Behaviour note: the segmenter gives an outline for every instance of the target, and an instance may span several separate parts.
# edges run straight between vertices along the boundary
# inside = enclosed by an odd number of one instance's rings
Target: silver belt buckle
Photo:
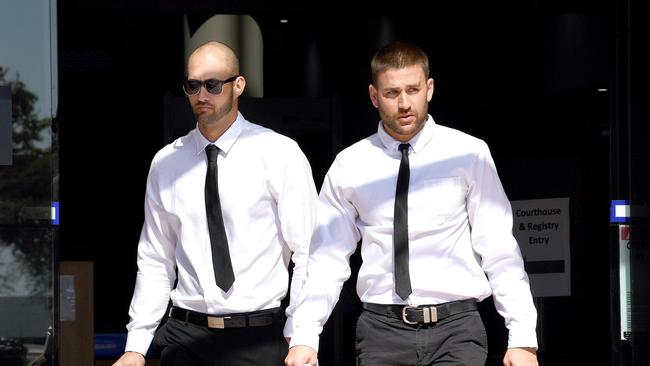
[[[413,325],[416,324],[418,323],[407,320],[407,311],[409,308],[416,309],[417,309],[417,306],[407,305],[403,307],[402,312],[402,319],[404,323]]]
[[[208,327],[211,328],[223,329],[225,328],[224,321],[225,318],[221,317],[217,317],[209,316],[207,317],[208,323]]]
[[[431,307],[424,307],[422,308],[423,314],[423,322],[426,323],[434,323],[438,321],[437,310],[438,309],[434,306],[429,306]]]

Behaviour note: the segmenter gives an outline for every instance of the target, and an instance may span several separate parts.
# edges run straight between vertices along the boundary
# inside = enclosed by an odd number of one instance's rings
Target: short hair
[[[372,83],[376,85],[377,78],[380,73],[390,69],[399,69],[415,65],[420,65],[424,72],[426,80],[429,78],[429,63],[427,54],[421,48],[409,43],[397,41],[387,44],[376,52],[371,61],[371,71]]]

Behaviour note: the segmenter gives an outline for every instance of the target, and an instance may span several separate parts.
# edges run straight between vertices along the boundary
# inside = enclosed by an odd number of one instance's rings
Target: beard
[[[408,112],[415,113],[415,121],[405,127],[398,122],[399,115],[407,111],[400,111],[391,114],[387,113],[381,108],[378,109],[379,115],[385,128],[397,135],[410,135],[419,132],[428,118],[428,101],[419,110],[421,113],[414,109]]]
[[[225,116],[229,114],[233,110],[234,102],[232,96],[232,92],[231,90],[227,98],[225,98],[225,103],[218,107],[216,107],[210,102],[193,105],[193,110],[196,120],[201,124],[209,125],[214,124],[221,120]],[[196,107],[208,104],[214,108],[212,112],[206,113],[199,113],[196,109]]]

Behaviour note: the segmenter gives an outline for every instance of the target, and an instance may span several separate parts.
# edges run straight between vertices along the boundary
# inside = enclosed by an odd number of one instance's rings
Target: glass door
[[[38,364],[56,365],[52,352],[56,345],[54,334],[57,327],[56,309],[58,304],[55,265],[58,217],[58,172],[57,141],[54,120],[57,102],[56,74],[56,0],[5,1],[0,3],[0,366]]]

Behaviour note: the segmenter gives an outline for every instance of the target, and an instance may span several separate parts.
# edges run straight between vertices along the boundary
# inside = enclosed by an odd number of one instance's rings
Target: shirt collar
[[[436,124],[431,115],[428,115],[424,126],[421,131],[408,141],[408,142],[415,153],[419,153],[431,140],[433,136]],[[381,121],[378,123],[378,135],[385,148],[390,151],[398,151],[398,146],[404,142],[396,140],[386,132]]]
[[[213,144],[216,146],[227,155],[230,150],[240,135],[244,128],[244,117],[238,111],[236,120],[232,124]],[[207,145],[212,143],[204,137],[197,128],[192,131],[195,149],[195,154],[198,155],[202,153]]]

